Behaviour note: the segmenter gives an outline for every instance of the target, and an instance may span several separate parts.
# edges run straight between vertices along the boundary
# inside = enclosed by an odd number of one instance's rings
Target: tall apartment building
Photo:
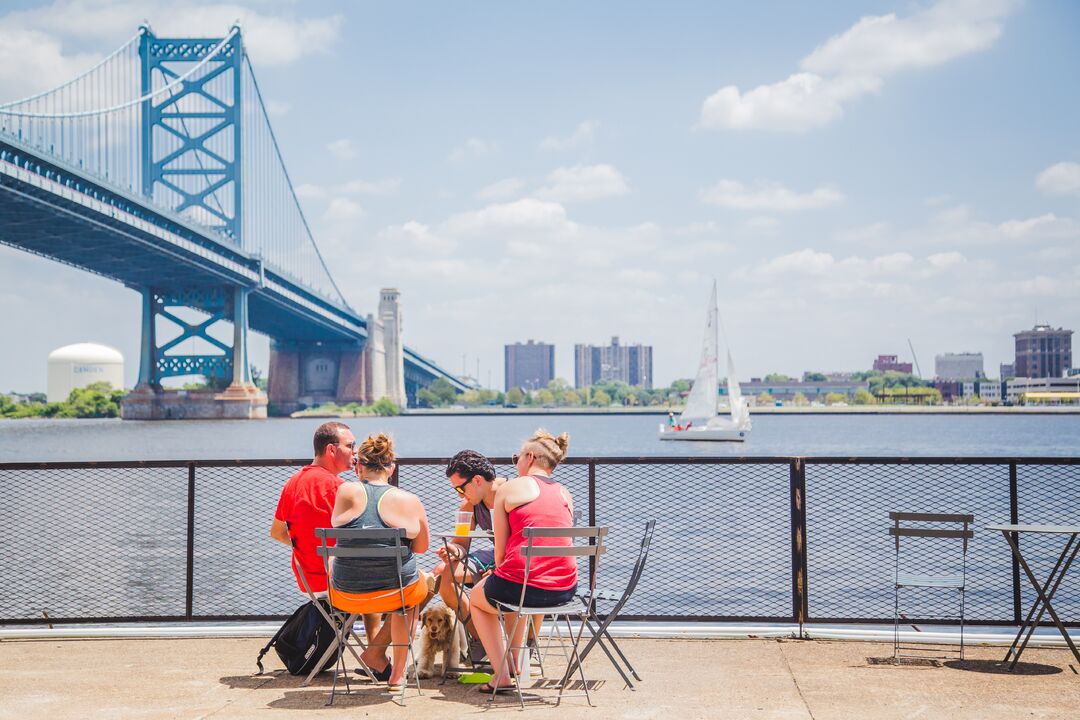
[[[652,389],[652,347],[639,344],[633,345],[621,345],[616,335],[608,346],[596,346],[580,344],[575,345],[575,387],[580,388],[588,387],[599,381],[620,381],[633,386],[640,386],[648,389]]]
[[[1074,331],[1061,328],[1053,329],[1048,325],[1037,325],[1031,330],[1026,330],[1014,334],[1015,348],[1014,373],[1017,378],[1054,378],[1063,376],[1072,368],[1071,337]]]
[[[873,364],[873,369],[880,372],[893,371],[910,374],[912,373],[912,363],[903,363],[898,361],[898,356],[894,355],[879,355]]]
[[[526,390],[536,390],[546,387],[555,376],[554,369],[554,345],[534,341],[530,339],[525,343],[518,342],[504,347],[505,391],[515,388]]]
[[[935,356],[935,377],[944,380],[969,380],[985,377],[983,353],[946,353]]]

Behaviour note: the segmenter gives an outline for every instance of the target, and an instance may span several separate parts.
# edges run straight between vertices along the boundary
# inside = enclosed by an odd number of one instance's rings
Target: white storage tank
[[[102,345],[90,343],[79,343],[59,348],[51,353],[48,358],[47,397],[49,402],[67,401],[72,389],[84,387],[96,382],[108,382],[115,389],[122,389],[124,380],[123,356],[117,349]]]

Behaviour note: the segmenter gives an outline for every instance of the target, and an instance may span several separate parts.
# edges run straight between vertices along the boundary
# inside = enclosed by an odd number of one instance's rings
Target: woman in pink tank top
[[[499,663],[506,649],[503,635],[498,626],[497,603],[517,605],[524,585],[526,607],[544,607],[562,604],[574,598],[577,586],[577,564],[573,557],[532,558],[526,579],[524,558],[520,555],[525,542],[522,532],[525,527],[571,527],[573,523],[573,502],[569,491],[550,476],[566,455],[568,436],[564,433],[557,438],[539,429],[522,447],[514,462],[519,476],[501,486],[497,492],[492,510],[496,567],[494,573],[477,583],[470,594],[476,630],[492,664]],[[510,687],[512,683],[509,663],[500,663],[490,684],[481,686],[480,691],[491,693],[495,687]],[[516,615],[507,614],[507,631],[513,628],[512,647],[520,647],[528,622],[515,623]],[[569,538],[533,538],[534,545],[570,545]],[[512,654],[512,661],[517,668],[518,652],[515,648]]]

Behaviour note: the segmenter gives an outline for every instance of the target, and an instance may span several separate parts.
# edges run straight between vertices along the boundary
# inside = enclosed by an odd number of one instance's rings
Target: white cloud
[[[396,194],[402,184],[400,178],[386,178],[378,180],[371,180],[357,179],[351,180],[337,187],[336,192],[349,195],[359,195],[388,196]]]
[[[700,199],[705,203],[733,209],[759,211],[782,212],[823,208],[843,202],[845,198],[842,192],[828,186],[820,187],[806,193],[796,192],[776,183],[759,182],[752,187],[746,187],[741,182],[725,179],[699,192]]]
[[[401,225],[388,227],[379,233],[380,241],[392,243],[407,242],[419,250],[440,253],[446,253],[454,251],[459,245],[456,240],[438,234],[428,225],[415,221],[408,221]]]
[[[578,124],[573,133],[567,137],[547,136],[540,144],[539,149],[545,151],[563,151],[589,145],[593,142],[600,125],[599,121],[587,120]]]
[[[907,69],[930,67],[990,47],[1001,34],[1003,19],[1016,3],[1007,0],[942,0],[936,4],[900,19],[894,14],[864,17],[846,31],[829,39],[801,61],[800,70],[781,82],[760,85],[744,93],[735,85],[727,85],[708,97],[702,105],[700,122],[703,127],[718,129],[758,129],[788,132],[802,132],[827,125],[842,116],[845,104],[865,94],[878,91],[888,75]]]
[[[461,162],[469,158],[477,158],[489,156],[495,154],[498,150],[498,144],[494,141],[474,137],[467,140],[461,145],[452,150],[448,157],[451,162]]]
[[[1067,195],[1080,197],[1080,163],[1072,162],[1060,162],[1042,171],[1036,178],[1036,186],[1040,191],[1049,195]]]
[[[294,191],[299,199],[320,199],[326,196],[326,191],[324,187],[318,185],[305,183],[295,186]]]
[[[836,261],[831,254],[817,251],[808,248],[796,252],[777,257],[760,266],[759,273],[767,275],[790,273],[821,274],[832,268]]]
[[[597,165],[580,165],[558,168],[550,173],[547,178],[548,184],[536,192],[536,197],[563,202],[588,200],[625,195],[630,191],[625,178],[614,166],[606,164]]]
[[[928,256],[927,261],[932,268],[936,270],[943,270],[963,264],[967,260],[962,253],[955,251],[938,253]]]
[[[701,114],[701,123],[705,128],[722,129],[758,129],[793,132],[801,132],[829,124],[843,114],[843,103],[858,96],[878,89],[881,84],[879,79],[870,77],[840,78],[826,78],[810,73],[797,73],[778,83],[761,85],[743,94],[735,85],[725,86],[705,100]]]
[[[1022,238],[1035,236],[1042,237],[1062,237],[1073,236],[1077,234],[1077,225],[1071,218],[1058,218],[1054,213],[1047,213],[1040,216],[1022,220],[1011,220],[1002,223],[999,227],[1003,235],[1010,238]]]
[[[573,228],[573,224],[567,218],[565,209],[561,204],[530,198],[525,198],[511,203],[490,205],[480,210],[464,212],[453,216],[446,221],[446,227],[454,233],[482,232],[493,230],[565,231]]]
[[[888,234],[889,226],[884,220],[870,224],[846,229],[837,233],[836,238],[842,242],[864,244],[880,240]]]
[[[338,222],[355,220],[364,216],[365,212],[362,206],[358,203],[350,199],[342,197],[335,197],[330,202],[324,215],[325,220]]]
[[[357,152],[351,139],[342,138],[331,142],[326,145],[327,150],[338,159],[345,160],[354,158]]]
[[[525,186],[525,181],[519,178],[509,177],[497,181],[486,186],[475,193],[474,197],[479,200],[484,201],[491,201],[507,199],[515,195]]]
[[[757,216],[749,218],[743,222],[743,227],[753,232],[766,233],[775,231],[779,227],[780,222],[777,218],[769,216]]]

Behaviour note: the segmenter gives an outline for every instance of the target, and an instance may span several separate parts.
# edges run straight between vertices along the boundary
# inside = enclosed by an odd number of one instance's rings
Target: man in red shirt
[[[354,467],[355,438],[348,426],[339,422],[327,422],[317,428],[313,441],[315,456],[312,464],[304,467],[287,481],[281,493],[270,531],[272,538],[295,549],[297,559],[306,581],[315,595],[321,597],[326,596],[328,581],[322,558],[317,554],[318,542],[314,533],[315,528],[332,528],[331,517],[339,487],[344,481],[338,475]],[[364,615],[365,630],[368,638],[374,638],[362,657],[379,678],[388,673],[389,667],[384,648],[378,648],[380,615]],[[307,592],[294,566],[293,570],[300,590]]]

